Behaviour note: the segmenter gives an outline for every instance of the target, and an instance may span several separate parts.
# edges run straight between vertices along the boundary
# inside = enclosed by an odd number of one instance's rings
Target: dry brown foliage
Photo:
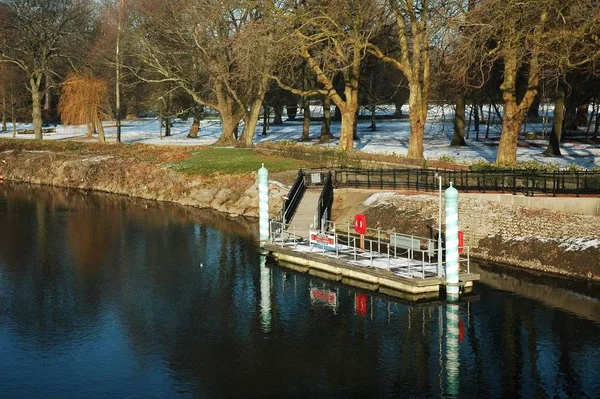
[[[111,118],[110,107],[108,97],[108,90],[106,81],[94,77],[88,74],[71,73],[62,84],[62,94],[58,107],[61,117],[62,123],[66,125],[79,125],[84,124],[98,128],[99,138],[100,142],[105,142],[102,120]]]

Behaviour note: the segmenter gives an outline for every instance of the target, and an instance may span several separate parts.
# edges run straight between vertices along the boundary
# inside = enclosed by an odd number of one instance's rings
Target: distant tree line
[[[401,116],[401,106],[408,102],[410,127],[408,157],[423,158],[423,135],[431,102],[455,104],[453,145],[466,145],[465,126],[467,104],[479,139],[480,125],[487,124],[486,137],[492,116],[503,124],[496,162],[504,164],[515,163],[520,129],[526,117],[539,117],[540,101],[551,101],[556,107],[546,154],[560,156],[560,144],[567,132],[586,124],[586,139],[598,139],[598,117],[591,127],[590,103],[597,114],[600,97],[600,1],[594,0],[95,0],[0,0],[0,101],[3,131],[26,112],[30,112],[36,138],[42,139],[42,123],[62,118],[65,123],[87,124],[89,135],[96,131],[103,137],[101,119],[116,118],[119,142],[121,121],[129,114],[151,110],[168,122],[177,115],[194,118],[189,137],[197,137],[201,119],[208,107],[217,112],[223,127],[217,145],[251,146],[259,120],[263,117],[265,134],[272,110],[274,124],[281,124],[285,106],[289,118],[295,119],[300,105],[304,121],[303,140],[308,140],[311,102],[323,104],[321,142],[332,138],[331,119],[340,119],[339,147],[353,150],[359,109],[364,106],[372,113],[372,129],[376,129],[376,108],[383,104],[396,104],[396,116]]]

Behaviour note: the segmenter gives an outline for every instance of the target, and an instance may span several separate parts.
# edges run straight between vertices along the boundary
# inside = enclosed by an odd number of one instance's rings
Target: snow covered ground
[[[425,130],[424,153],[426,159],[453,159],[459,162],[468,163],[482,160],[491,162],[495,160],[497,149],[497,141],[501,127],[497,124],[491,124],[488,140],[484,139],[486,128],[485,123],[480,126],[480,140],[476,142],[472,124],[467,147],[449,147],[452,131],[453,110],[449,107],[432,107]],[[197,139],[186,138],[191,122],[176,120],[172,129],[172,136],[160,138],[159,122],[155,117],[133,121],[123,121],[122,141],[128,143],[141,143],[155,145],[211,145],[218,139],[221,131],[220,122],[214,118],[202,121],[200,135]],[[517,152],[518,161],[536,161],[542,163],[552,163],[564,168],[574,165],[587,168],[600,167],[600,145],[569,142],[562,144],[563,157],[559,158],[547,157],[542,154],[547,145],[547,133],[551,129],[547,123],[523,124],[522,131],[539,135],[537,140],[520,140]],[[377,120],[377,131],[370,130],[370,120],[360,120],[358,124],[358,134],[361,140],[355,143],[355,149],[366,152],[403,155],[407,153],[410,130],[409,119]],[[299,142],[302,131],[302,116],[298,115],[295,121],[284,120],[284,125],[271,126],[266,136],[261,135],[262,129],[262,121],[257,128],[256,143],[268,141],[286,141]],[[46,133],[43,138],[51,140],[86,140],[86,126],[64,126],[58,125],[55,133]],[[319,135],[321,122],[313,121],[310,130],[313,141],[305,144],[315,146]],[[104,122],[108,141],[115,141],[116,131],[114,122]],[[339,136],[340,122],[333,122],[331,128],[334,135]],[[17,130],[32,129],[31,124],[17,124]],[[322,113],[320,107],[311,107],[313,116],[318,116]],[[11,125],[9,131],[0,133],[0,138],[12,137]],[[33,138],[33,134],[17,134],[18,138]],[[333,140],[328,146],[337,146],[337,140]],[[378,113],[391,113],[385,109],[379,109]],[[403,110],[405,115],[409,112],[406,106]]]

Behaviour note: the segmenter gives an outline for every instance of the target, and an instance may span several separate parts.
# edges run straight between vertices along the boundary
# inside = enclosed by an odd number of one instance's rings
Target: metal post
[[[439,181],[439,192],[438,215],[438,243],[437,247],[438,257],[438,262],[437,271],[438,277],[442,277],[442,233],[441,229],[442,209],[442,176],[436,172],[436,176]]]
[[[269,203],[268,180],[268,170],[262,165],[258,172],[259,205],[259,232],[261,247],[269,240]]]

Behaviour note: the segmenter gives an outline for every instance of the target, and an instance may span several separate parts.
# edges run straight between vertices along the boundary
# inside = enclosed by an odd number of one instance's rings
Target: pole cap
[[[459,194],[457,189],[453,187],[453,183],[451,181],[450,183],[450,187],[448,187],[445,191],[445,199],[448,200],[458,200],[458,196]]]
[[[268,178],[268,171],[265,167],[263,162],[262,165],[260,169],[258,170],[258,174],[259,178]]]

